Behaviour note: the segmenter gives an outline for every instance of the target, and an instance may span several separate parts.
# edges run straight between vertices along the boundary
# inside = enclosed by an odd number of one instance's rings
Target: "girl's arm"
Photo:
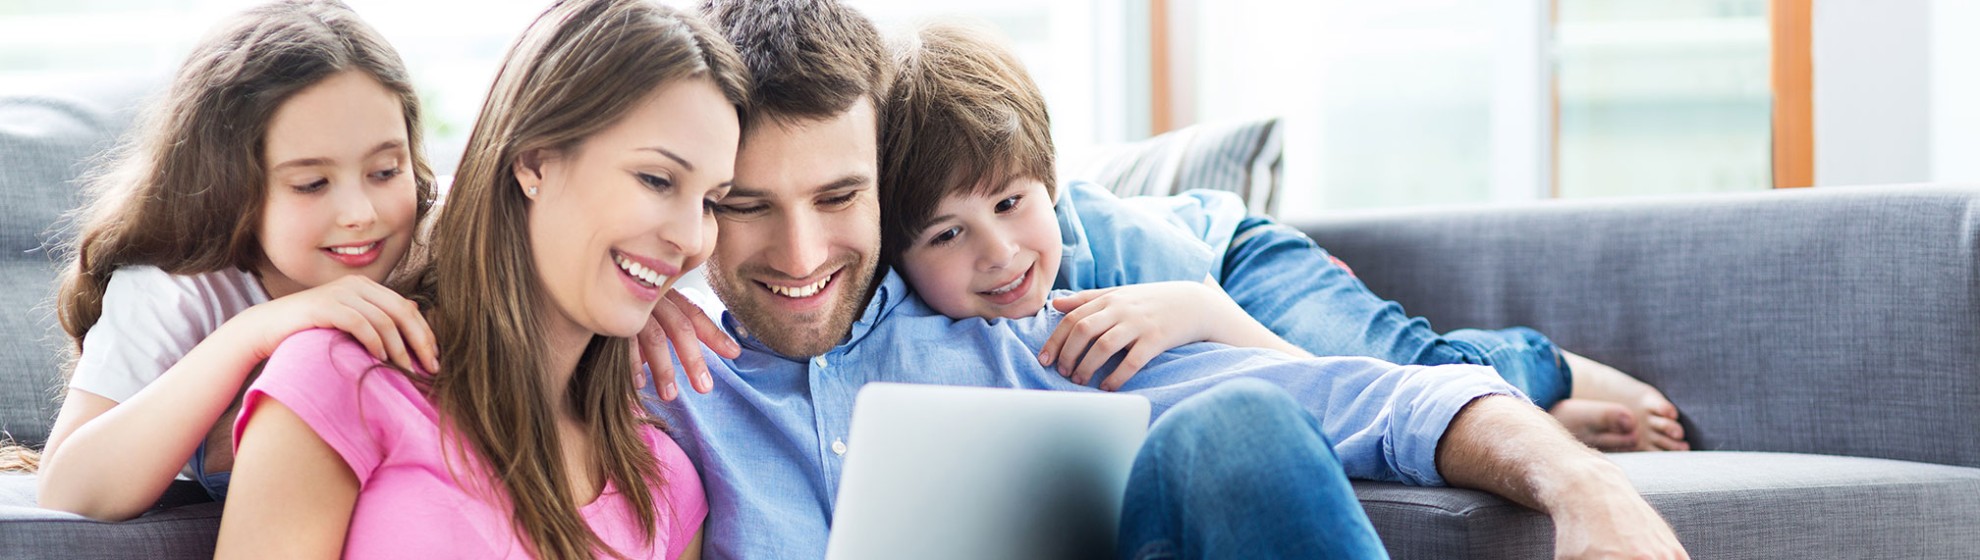
[[[1045,343],[1039,359],[1042,365],[1056,365],[1059,373],[1084,386],[1095,372],[1114,356],[1126,352],[1119,365],[1100,383],[1101,390],[1117,390],[1153,358],[1172,348],[1189,343],[1207,341],[1235,346],[1274,349],[1298,357],[1312,357],[1307,351],[1289,343],[1250,316],[1209,279],[1201,283],[1177,281],[1130,285],[1079,292],[1050,302],[1055,309],[1067,313]]]
[[[220,527],[216,558],[339,558],[359,490],[357,478],[341,456],[317,435],[296,413],[275,399],[269,397],[253,410],[240,435],[239,453]]]
[[[349,332],[376,356],[409,367],[412,363],[407,347],[418,349],[430,372],[435,348],[431,331],[412,303],[368,279],[354,276],[250,308],[223,324],[153,382],[122,403],[72,388],[44,449],[44,462],[39,472],[39,505],[102,520],[124,520],[149,510],[228,408],[251,370],[292,333],[325,326]]]

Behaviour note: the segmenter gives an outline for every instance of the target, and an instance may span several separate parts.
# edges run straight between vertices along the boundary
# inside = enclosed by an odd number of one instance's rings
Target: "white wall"
[[[1973,30],[1980,25],[1980,3],[1973,0],[1933,0],[1931,13],[1932,123],[1932,180],[1944,182],[1980,183],[1980,34]]]
[[[1817,185],[1837,185],[1928,181],[1932,179],[1931,118],[1931,0],[1819,0],[1813,4],[1812,30],[1815,178]]]

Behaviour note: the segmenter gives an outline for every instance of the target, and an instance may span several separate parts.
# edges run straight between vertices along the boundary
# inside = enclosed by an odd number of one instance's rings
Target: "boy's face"
[[[929,226],[914,237],[902,253],[902,272],[919,295],[937,311],[951,317],[1019,318],[1037,314],[1054,284],[1061,259],[1062,242],[1051,196],[1041,181],[1017,178],[987,197],[963,191],[945,198],[937,207]]]

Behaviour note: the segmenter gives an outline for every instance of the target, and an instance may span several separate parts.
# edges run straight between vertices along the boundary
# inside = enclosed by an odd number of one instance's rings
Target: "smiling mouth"
[[[814,283],[802,286],[792,287],[780,286],[762,283],[771,292],[787,298],[798,299],[808,298],[816,295],[828,286],[837,273],[835,272]]]
[[[377,248],[382,242],[382,240],[360,245],[338,246],[326,248],[329,252],[340,255],[355,256],[366,254]]]
[[[1028,268],[1024,273],[1015,278],[1008,283],[992,290],[979,292],[981,294],[991,296],[998,296],[1006,294],[1023,286],[1032,273]]]
[[[664,282],[665,276],[621,254],[614,253],[613,258],[619,268],[643,286],[651,288],[656,288]]]

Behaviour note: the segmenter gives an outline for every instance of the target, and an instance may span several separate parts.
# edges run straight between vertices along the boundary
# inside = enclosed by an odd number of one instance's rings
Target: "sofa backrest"
[[[55,322],[52,305],[53,282],[60,259],[55,250],[60,220],[82,200],[76,178],[93,164],[94,156],[109,147],[128,120],[128,116],[81,98],[13,95],[0,97],[0,287],[0,340],[7,341],[0,345],[0,439],[7,437],[39,447],[55,414],[62,381],[60,371],[68,342]]]
[[[1533,326],[1567,349],[1610,364],[1662,388],[1682,410],[1693,442],[1705,449],[1809,452],[1891,458],[1980,467],[1980,245],[1980,186],[1893,185],[1591,201],[1554,201],[1506,207],[1361,213],[1296,224],[1355,270],[1376,293],[1394,299],[1438,328]]]

